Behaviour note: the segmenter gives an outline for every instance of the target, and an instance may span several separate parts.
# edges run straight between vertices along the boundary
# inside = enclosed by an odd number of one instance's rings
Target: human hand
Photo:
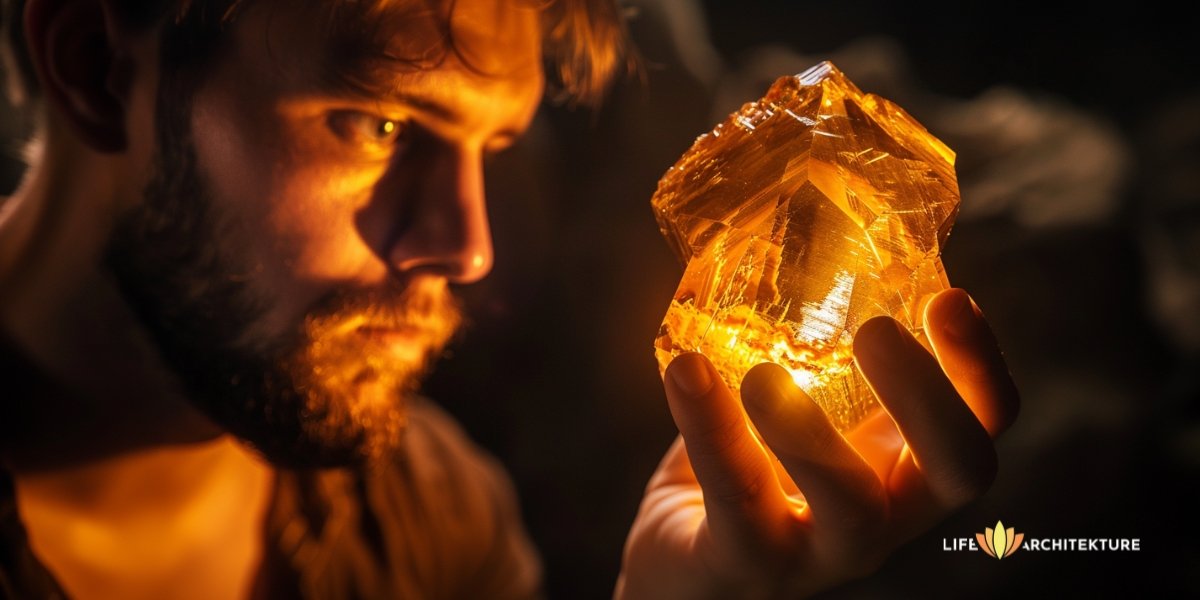
[[[615,594],[617,598],[791,598],[809,595],[874,571],[897,546],[934,525],[952,511],[981,495],[991,485],[997,466],[992,439],[1012,423],[1019,407],[1018,395],[996,341],[981,313],[964,291],[952,288],[937,295],[926,308],[925,327],[936,358],[894,320],[880,316],[862,325],[853,343],[855,360],[884,408],[849,432],[841,435],[781,366],[759,364],[744,377],[740,404],[703,355],[679,355],[667,368],[664,382],[671,412],[681,433],[652,477],[626,544],[622,573]]]

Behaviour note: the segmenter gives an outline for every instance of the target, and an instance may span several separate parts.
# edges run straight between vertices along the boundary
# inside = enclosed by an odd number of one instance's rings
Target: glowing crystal
[[[687,267],[654,344],[661,369],[677,354],[697,350],[710,358],[728,385],[736,392],[745,373],[760,362],[776,362],[792,372],[794,380],[823,408],[838,428],[844,431],[863,419],[877,403],[852,359],[851,338],[861,324],[878,315],[891,315],[922,339],[922,313],[929,298],[949,286],[939,255],[958,209],[959,193],[953,167],[954,153],[896,105],[877,96],[861,93],[832,63],[824,62],[799,75],[779,78],[762,99],[747,104],[697,141],[663,177],[651,202],[662,231]]]

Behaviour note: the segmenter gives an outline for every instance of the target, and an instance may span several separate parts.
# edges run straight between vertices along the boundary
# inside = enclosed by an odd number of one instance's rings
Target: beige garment
[[[530,598],[538,596],[541,571],[537,555],[523,527],[512,485],[499,463],[471,442],[453,419],[429,401],[417,399],[410,406],[405,452],[391,461],[363,471],[281,472],[268,524],[268,541],[291,574],[296,589],[284,594],[278,585],[264,582],[263,595],[276,598],[296,593],[305,598]]]

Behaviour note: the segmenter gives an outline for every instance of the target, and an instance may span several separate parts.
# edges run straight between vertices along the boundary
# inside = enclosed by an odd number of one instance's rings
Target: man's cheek
[[[382,281],[386,276],[389,268],[382,256],[386,250],[383,229],[395,224],[361,218],[361,206],[369,201],[356,194],[345,194],[327,182],[304,177],[290,183],[267,200],[269,211],[258,225],[258,234],[262,247],[260,251],[264,266],[294,279],[333,283]]]

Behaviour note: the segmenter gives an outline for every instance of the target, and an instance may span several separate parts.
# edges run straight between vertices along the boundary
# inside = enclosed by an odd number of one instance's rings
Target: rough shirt
[[[389,461],[364,470],[278,471],[265,527],[265,557],[254,588],[254,598],[368,599],[481,598],[537,598],[541,573],[538,558],[520,520],[513,486],[497,462],[472,443],[452,418],[426,400],[411,403],[405,451]],[[0,468],[0,598],[39,599],[68,597],[31,551],[16,506],[11,475]],[[26,379],[31,367],[0,340],[0,370],[24,369],[18,381]],[[20,385],[6,392],[4,402],[33,401],[34,388]]]

